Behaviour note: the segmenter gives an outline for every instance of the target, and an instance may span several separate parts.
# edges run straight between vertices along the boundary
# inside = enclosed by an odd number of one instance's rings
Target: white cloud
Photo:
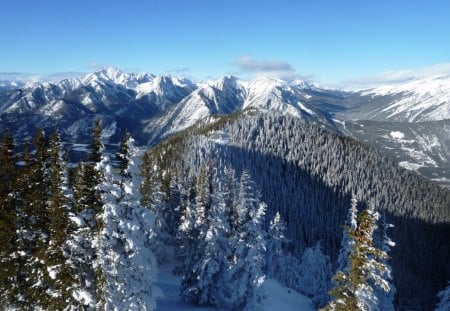
[[[285,61],[281,60],[257,60],[250,56],[242,56],[233,62],[233,65],[236,66],[239,70],[238,74],[243,74],[243,75],[252,77],[259,76],[264,76],[278,78],[286,80],[291,80],[300,77],[300,76],[292,65]]]
[[[341,86],[350,89],[361,89],[374,87],[379,86],[385,84],[393,84],[405,82],[411,80],[425,79],[437,76],[443,76],[450,75],[450,63],[440,63],[442,64],[437,64],[427,67],[418,68],[414,69],[407,69],[391,71],[387,71],[379,74],[358,78],[348,80],[341,83]]]
[[[11,72],[0,72],[0,80],[15,82],[20,82],[24,83],[33,82],[54,82],[69,78],[77,77],[81,77],[84,73],[80,72],[62,72],[45,75],[31,73]]]

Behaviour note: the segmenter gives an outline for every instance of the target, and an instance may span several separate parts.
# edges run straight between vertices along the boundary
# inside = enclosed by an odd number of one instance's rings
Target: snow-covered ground
[[[174,266],[173,264],[164,264],[159,266],[158,275],[156,285],[161,289],[163,296],[157,300],[157,306],[156,310],[161,311],[174,311],[187,310],[210,311],[214,310],[217,311],[217,309],[210,307],[192,305],[182,300],[179,295],[180,285],[180,278],[172,274]],[[276,281],[272,279],[268,279],[263,285],[267,294],[267,298],[263,302],[262,307],[259,311],[291,311],[289,310],[304,311],[315,310],[314,305],[310,299],[292,290],[290,290],[282,286]]]

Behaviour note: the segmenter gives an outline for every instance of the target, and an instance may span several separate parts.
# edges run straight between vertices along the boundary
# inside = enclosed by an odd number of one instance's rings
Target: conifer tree
[[[326,306],[324,310],[380,310],[378,299],[374,296],[372,284],[376,284],[386,291],[390,290],[388,283],[382,278],[388,268],[383,260],[387,258],[386,252],[376,247],[373,241],[373,235],[374,231],[377,227],[376,223],[379,216],[372,206],[357,214],[356,225],[354,229],[346,227],[351,243],[351,252],[349,256],[349,268],[345,271],[338,271],[334,277],[335,286],[329,293],[335,298]]]
[[[211,189],[212,183],[210,169],[206,165],[202,165],[199,172],[196,185],[195,210],[195,220],[191,232],[195,238],[196,237],[186,262],[182,268],[183,277],[181,287],[181,296],[186,300],[196,304],[200,304],[200,299],[201,291],[198,283],[200,279],[199,275],[201,272],[198,265],[200,263],[206,247],[206,234],[208,227],[208,217],[211,207]]]
[[[348,230],[344,229],[341,241],[341,246],[338,259],[338,270],[343,271],[347,270],[349,266],[349,257],[352,251],[352,247],[354,242],[349,235]],[[352,194],[351,203],[349,210],[348,209],[346,220],[345,218],[344,228],[349,228],[355,230],[357,225],[356,220],[358,209],[358,202],[355,194]]]
[[[100,121],[96,120],[92,132],[92,137],[91,148],[89,154],[89,162],[86,164],[79,163],[74,171],[72,181],[72,189],[74,200],[73,204],[75,214],[71,218],[74,223],[74,229],[70,240],[68,244],[71,250],[71,261],[75,272],[75,276],[78,286],[73,295],[79,304],[93,308],[103,308],[104,303],[105,280],[100,262],[101,248],[101,234],[103,227],[103,205],[101,194],[100,184],[103,178],[103,174],[100,167],[103,152],[102,133]]]
[[[203,166],[200,177],[206,184],[197,183],[197,187],[203,189],[200,193],[202,197],[197,197],[196,202],[200,205],[200,209],[196,209],[195,216],[198,211],[204,212],[200,221],[196,220],[196,229],[200,236],[197,236],[193,246],[194,252],[189,254],[186,274],[183,279],[181,296],[185,299],[194,303],[204,305],[212,305],[218,307],[229,307],[224,299],[222,291],[225,285],[227,272],[228,274],[230,250],[228,240],[229,227],[226,215],[226,199],[227,193],[224,188],[223,177],[223,173],[219,171],[220,167],[215,169],[213,175],[209,174],[207,169]],[[203,197],[205,195],[211,196],[209,198]],[[209,190],[204,190],[205,186]]]
[[[324,255],[321,249],[320,243],[317,243],[314,247],[306,248],[302,256],[300,264],[298,268],[299,272],[299,278],[298,282],[299,286],[297,290],[311,298],[316,306],[324,306],[329,300],[328,292],[331,288],[331,279],[332,275],[330,259],[328,256]]]
[[[26,173],[26,184],[23,195],[24,201],[23,209],[25,219],[25,232],[27,243],[27,249],[24,253],[25,257],[24,277],[25,283],[28,288],[24,289],[23,296],[28,298],[24,298],[24,303],[28,303],[42,308],[46,308],[52,298],[47,290],[47,282],[45,281],[47,273],[48,259],[46,252],[49,243],[50,233],[48,224],[50,223],[49,194],[49,162],[48,143],[43,130],[39,129],[38,130],[34,140],[35,151],[31,159],[31,162]]]
[[[235,224],[237,235],[233,237],[233,256],[231,256],[231,267],[227,276],[227,286],[224,290],[224,297],[226,308],[237,309],[254,309],[261,303],[265,296],[262,286],[264,282],[265,276],[263,272],[265,252],[265,238],[266,234],[263,230],[263,224],[266,207],[265,203],[261,202],[260,195],[255,183],[251,180],[248,172],[244,171],[241,176],[240,180],[238,204],[236,205],[238,218],[238,223]]]
[[[286,267],[287,262],[285,260],[287,256],[286,251],[287,246],[289,242],[285,235],[287,227],[281,219],[281,216],[278,211],[270,222],[269,227],[266,245],[267,245],[266,258],[266,267],[267,275],[273,278],[279,279],[283,277],[283,271]]]
[[[60,136],[55,130],[50,139],[49,148],[49,172],[48,176],[49,180],[49,213],[50,217],[49,228],[49,243],[46,251],[47,261],[48,262],[46,275],[47,291],[52,292],[51,297],[46,307],[49,309],[62,309],[74,304],[72,296],[73,289],[72,287],[75,281],[72,269],[67,262],[67,254],[65,254],[66,243],[69,232],[69,226],[70,222],[68,212],[68,189],[66,169],[61,155]]]
[[[17,282],[16,277],[18,272],[15,257],[17,235],[16,231],[17,227],[17,215],[16,206],[17,202],[16,179],[17,177],[15,164],[14,143],[11,133],[7,132],[1,136],[0,155],[0,300],[7,304],[12,305],[14,300],[13,288]]]
[[[195,221],[195,190],[194,186],[196,182],[195,176],[188,179],[187,184],[182,188],[181,193],[181,212],[180,223],[177,234],[177,247],[178,245],[176,256],[183,264],[184,266],[188,265],[186,261],[190,260],[190,253],[194,245],[195,237],[192,232],[193,232]],[[178,267],[176,270],[181,274],[182,267]]]
[[[154,310],[156,293],[153,284],[156,273],[156,261],[150,249],[149,240],[150,232],[153,221],[153,214],[139,204],[138,191],[136,179],[138,176],[136,168],[138,164],[136,154],[137,150],[133,145],[133,139],[129,136],[121,142],[116,157],[121,160],[123,165],[119,167],[119,174],[115,174],[107,156],[103,156],[99,166],[103,173],[103,178],[99,188],[102,195],[103,209],[102,220],[104,226],[99,235],[99,265],[104,276],[104,285],[103,292],[106,309],[128,310],[132,309],[147,310]]]

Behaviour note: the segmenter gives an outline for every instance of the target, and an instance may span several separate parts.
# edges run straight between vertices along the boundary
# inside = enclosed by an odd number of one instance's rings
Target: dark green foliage
[[[92,131],[92,136],[90,152],[89,158],[90,162],[97,163],[101,161],[102,152],[104,147],[103,146],[101,138],[102,134],[101,122],[98,118],[94,123],[94,127]]]
[[[1,137],[0,154],[0,301],[10,301],[14,299],[13,287],[16,282],[17,270],[17,265],[14,254],[16,247],[17,233],[16,235],[17,217],[16,205],[17,203],[17,194],[15,190],[16,184],[16,175],[14,153],[15,148],[11,134],[8,132]]]
[[[351,251],[349,255],[349,266],[347,271],[338,271],[334,277],[335,287],[329,292],[335,299],[327,305],[323,310],[351,310],[353,311],[371,309],[364,299],[373,295],[373,288],[370,282],[375,282],[381,285],[386,292],[391,289],[382,282],[380,275],[384,274],[388,268],[382,261],[388,257],[384,251],[374,245],[373,238],[373,232],[376,227],[377,216],[373,209],[368,208],[364,210],[357,215],[355,228],[349,227],[343,227],[348,233],[351,245]]]
[[[131,138],[131,134],[126,130],[122,140],[119,146],[119,148],[116,154],[116,159],[118,163],[118,166],[120,173],[121,176],[128,178],[131,176],[128,170],[130,164],[129,153],[129,142]]]
[[[71,186],[73,196],[69,196],[67,174],[67,170],[61,155],[60,137],[56,131],[48,141],[42,130],[38,130],[31,147],[26,143],[20,156],[15,155],[13,142],[9,133],[3,136],[0,148],[0,177],[1,181],[0,190],[0,262],[0,298],[3,305],[25,309],[31,306],[48,310],[62,310],[70,305],[77,305],[72,295],[80,280],[75,262],[69,255],[67,242],[72,232],[78,229],[71,224],[69,216],[80,213],[89,218],[92,232],[99,232],[101,228],[101,221],[102,204],[99,190],[97,186],[101,179],[101,174],[96,168],[96,162],[91,162],[86,165],[81,164],[71,172]],[[101,130],[98,122],[94,128],[91,159],[101,160]],[[97,279],[101,284],[101,274],[97,274]],[[20,159],[20,165],[15,164]]]

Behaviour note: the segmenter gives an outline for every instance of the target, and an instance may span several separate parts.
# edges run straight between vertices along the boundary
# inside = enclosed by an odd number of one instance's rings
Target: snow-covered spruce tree
[[[47,140],[43,131],[39,129],[34,140],[35,152],[31,154],[29,161],[23,171],[20,189],[22,198],[19,234],[18,253],[22,257],[17,259],[21,264],[19,275],[19,295],[18,300],[22,306],[32,305],[38,308],[45,308],[51,298],[50,294],[47,290],[47,285],[45,277],[48,273],[47,268],[48,262],[46,253],[50,235],[49,228],[50,219],[49,208],[49,192],[48,145]]]
[[[141,206],[139,202],[137,162],[137,151],[133,144],[133,140],[127,132],[119,147],[116,157],[119,163],[119,174],[115,176],[107,156],[103,156],[98,166],[104,173],[104,177],[100,187],[102,193],[103,209],[102,221],[104,225],[100,235],[100,263],[105,280],[105,310],[152,310],[156,307],[155,296],[158,291],[152,286],[156,276],[156,261],[150,249],[149,241],[151,227],[153,223],[153,215],[149,210]]]
[[[344,229],[343,232],[341,242],[341,247],[339,252],[338,261],[338,271],[345,271],[349,268],[350,262],[350,256],[354,242],[351,238],[349,234],[348,230]],[[352,195],[350,208],[348,209],[346,220],[345,218],[344,228],[348,228],[351,230],[355,230],[357,226],[356,218],[358,211],[358,202],[354,193]]]
[[[177,250],[176,255],[178,260],[182,262],[184,266],[187,266],[187,261],[190,260],[190,253],[193,247],[195,241],[195,237],[192,233],[194,228],[195,220],[195,188],[196,180],[195,176],[193,176],[188,178],[186,185],[182,188],[181,193],[180,201],[181,207],[181,214],[180,223],[177,234],[176,239]],[[176,273],[183,274],[182,267],[176,269]]]
[[[229,232],[229,227],[226,215],[228,192],[223,181],[224,177],[220,166],[215,169],[211,180],[212,184],[210,189],[211,203],[210,207],[205,210],[205,217],[204,221],[205,225],[200,232],[204,237],[204,241],[200,240],[196,240],[196,248],[203,251],[198,253],[198,259],[189,266],[189,275],[197,276],[197,279],[190,279],[189,287],[183,288],[182,295],[187,299],[198,304],[229,308],[223,296],[223,289],[225,288],[227,279],[226,277],[229,267],[229,258],[231,253],[228,240]],[[205,234],[202,230],[205,230]]]
[[[168,177],[163,181],[168,183],[165,186],[158,182],[154,183],[154,189],[156,190],[153,195],[151,211],[154,211],[154,222],[151,233],[151,244],[152,250],[156,257],[158,262],[161,263],[167,262],[174,257],[173,248],[174,240],[179,222],[179,217],[177,216],[179,212],[180,196],[179,182],[176,178]]]
[[[206,241],[206,234],[209,227],[208,216],[211,208],[212,176],[211,167],[203,164],[199,172],[196,184],[195,211],[194,209],[195,219],[191,232],[195,238],[192,247],[186,260],[180,270],[183,275],[180,292],[182,297],[186,300],[195,304],[199,304],[201,293],[199,287],[200,278],[198,265],[203,258],[207,242]]]
[[[50,138],[49,149],[49,197],[48,201],[49,207],[49,243],[45,254],[47,263],[47,273],[44,277],[48,292],[50,296],[45,307],[52,310],[68,308],[74,305],[72,294],[75,281],[71,265],[67,261],[68,254],[65,251],[67,238],[69,233],[69,226],[70,222],[68,212],[68,181],[60,144],[60,138],[58,133],[54,132]]]
[[[322,253],[320,242],[313,247],[306,248],[302,256],[300,265],[299,266],[299,276],[298,283],[299,287],[296,288],[299,292],[311,298],[316,305],[317,306],[324,306],[330,299],[328,292],[331,288],[331,279],[332,275],[330,258]]]
[[[29,182],[32,169],[32,156],[30,150],[30,145],[28,141],[25,141],[23,147],[23,151],[20,159],[23,164],[16,179],[17,189],[17,204],[16,208],[17,212],[16,251],[14,254],[14,259],[16,263],[15,269],[17,270],[16,281],[13,285],[12,292],[13,292],[12,303],[14,307],[23,308],[28,304],[27,289],[30,286],[26,268],[32,250],[33,231],[31,227],[30,218],[27,213],[30,209],[27,200],[28,192],[31,188]]]
[[[393,283],[392,269],[388,263],[389,258],[384,258],[379,261],[386,265],[386,269],[383,274],[383,278],[385,282],[383,285],[375,283],[371,280],[371,284],[374,290],[374,296],[378,298],[379,309],[385,311],[394,311],[394,305],[393,305],[396,292],[396,289]],[[394,227],[392,224],[387,223],[385,217],[383,216],[377,233],[374,238],[375,245],[387,254],[389,253],[391,248],[395,246],[395,242],[392,241],[388,235],[388,229]],[[384,287],[389,289],[387,292]]]
[[[14,141],[10,133],[6,132],[1,136],[0,155],[0,301],[3,301],[5,307],[12,307],[14,299],[14,288],[17,284],[16,279],[17,275],[16,250],[17,235],[16,231],[17,227],[17,213],[16,209],[17,201],[17,193],[16,186],[17,170],[15,167]]]
[[[438,293],[439,302],[436,307],[435,311],[446,311],[450,310],[450,282],[448,282],[446,289]]]
[[[373,233],[377,227],[376,223],[378,219],[379,215],[372,206],[357,214],[356,220],[356,229],[345,227],[349,235],[352,245],[351,252],[349,256],[349,268],[345,271],[338,271],[334,277],[335,286],[329,293],[335,298],[323,310],[381,310],[378,299],[374,294],[372,284],[380,285],[385,291],[390,291],[389,283],[383,279],[384,274],[388,269],[387,265],[382,261],[387,258],[386,252],[376,247],[373,242]]]
[[[261,197],[255,183],[251,180],[248,172],[244,171],[240,177],[238,202],[236,205],[238,218],[238,223],[235,225],[236,231],[232,237],[233,243],[233,252],[231,266],[227,275],[226,287],[224,289],[224,300],[227,308],[235,310],[253,310],[261,303],[265,296],[262,286],[264,282],[265,276],[263,272],[265,253],[265,238],[266,234],[263,229],[264,218],[266,207],[265,203],[261,202]]]
[[[283,279],[284,275],[284,271],[288,263],[286,262],[287,254],[287,247],[290,241],[285,237],[286,230],[286,226],[282,220],[280,215],[278,211],[274,217],[271,221],[269,225],[268,234],[266,244],[266,269],[268,277],[274,278],[278,280]]]
[[[103,145],[101,140],[102,134],[100,121],[97,120],[92,131],[92,141],[89,156],[89,161],[86,165],[80,162],[73,175],[71,184],[74,198],[73,207],[75,214],[70,217],[73,222],[74,228],[70,239],[67,243],[71,253],[70,260],[75,273],[75,277],[78,285],[73,294],[78,303],[85,306],[93,308],[100,308],[104,305],[103,294],[105,287],[105,282],[102,270],[100,264],[99,252],[101,239],[99,239],[100,233],[103,227],[102,219],[103,211],[103,203],[101,197],[101,192],[99,186],[103,177],[100,169],[99,164],[102,159]]]

